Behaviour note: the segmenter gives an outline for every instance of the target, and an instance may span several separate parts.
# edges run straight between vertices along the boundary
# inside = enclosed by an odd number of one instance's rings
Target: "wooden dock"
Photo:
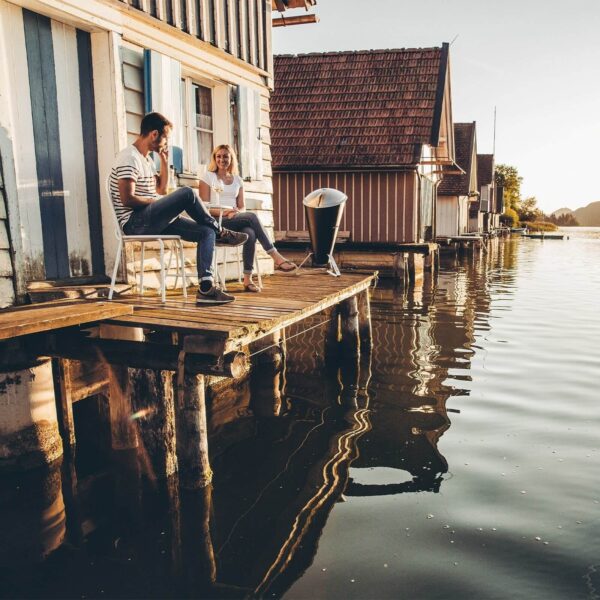
[[[205,398],[206,375],[238,379],[250,371],[252,354],[265,349],[272,350],[274,364],[283,362],[286,328],[322,311],[328,311],[327,353],[344,352],[352,361],[371,348],[369,290],[377,275],[344,274],[338,278],[318,271],[307,269],[293,275],[264,277],[262,293],[243,292],[239,284],[232,284],[229,289],[236,297],[235,303],[218,306],[195,306],[195,294],[170,293],[163,304],[158,296],[124,293],[110,302],[97,299],[61,299],[0,312],[0,367],[10,371],[16,355],[24,357],[23,362],[49,356],[53,358],[54,386],[59,427],[66,451],[74,452],[76,438],[71,404],[93,393],[102,393],[108,398],[113,448],[128,448],[137,445],[137,431],[131,421],[133,399],[138,392],[155,405],[170,403],[164,437],[173,445],[173,430],[177,430],[175,465],[179,464],[180,480],[185,487],[196,488],[207,484],[211,477],[208,453]],[[147,378],[152,381],[136,388],[135,378]]]

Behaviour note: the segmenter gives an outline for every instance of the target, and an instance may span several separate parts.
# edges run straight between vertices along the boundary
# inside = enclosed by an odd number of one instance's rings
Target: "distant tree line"
[[[495,183],[504,188],[505,211],[501,217],[501,221],[508,226],[514,227],[536,223],[546,223],[563,226],[578,226],[579,224],[573,215],[569,213],[563,214],[559,216],[547,215],[537,206],[537,199],[533,196],[522,198],[521,193],[521,186],[523,178],[519,175],[517,168],[510,165],[500,164],[495,167]]]

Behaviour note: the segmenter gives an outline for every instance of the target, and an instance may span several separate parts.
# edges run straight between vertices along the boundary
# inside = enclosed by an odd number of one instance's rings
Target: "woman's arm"
[[[241,212],[245,211],[245,202],[243,185],[240,185],[240,188],[238,194],[236,198],[236,204],[239,211]]]
[[[211,193],[210,187],[202,178],[199,182],[199,186],[198,189],[201,200],[207,203],[210,203]],[[210,215],[216,218],[219,218],[221,214],[221,210],[219,209],[209,208]]]

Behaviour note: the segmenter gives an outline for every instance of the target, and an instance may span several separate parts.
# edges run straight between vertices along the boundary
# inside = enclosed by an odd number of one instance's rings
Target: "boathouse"
[[[502,194],[498,203],[497,192],[494,176],[494,154],[477,154],[479,200],[474,207],[469,219],[473,227],[477,226],[479,231],[489,234],[493,234],[500,226],[499,218],[503,211]]]
[[[462,172],[455,169],[451,171],[452,167],[446,168],[443,180],[438,189],[436,217],[436,239],[445,241],[469,233],[469,209],[471,204],[477,201],[479,195],[477,173],[476,124],[472,123],[454,123],[454,135],[456,154],[456,161]]]
[[[340,229],[344,243],[339,245],[338,265],[348,267],[363,262],[382,268],[392,267],[404,252],[427,254],[434,248],[437,187],[442,179],[442,167],[455,165],[451,99],[449,45],[433,48],[320,53],[275,56],[275,88],[271,100],[271,123],[275,229],[277,237],[288,241],[300,238],[307,231],[302,200],[312,189],[331,187],[344,191],[348,199]]]

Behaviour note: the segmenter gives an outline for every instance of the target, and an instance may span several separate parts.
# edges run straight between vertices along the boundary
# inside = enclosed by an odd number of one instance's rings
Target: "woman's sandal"
[[[276,271],[280,271],[282,273],[291,273],[295,272],[298,268],[297,265],[290,261],[286,259],[277,265],[275,265],[275,269]],[[284,268],[284,264],[289,266],[289,268]]]
[[[257,293],[261,292],[261,288],[257,285],[255,283],[251,282],[251,283],[244,285],[244,290],[248,292]]]

